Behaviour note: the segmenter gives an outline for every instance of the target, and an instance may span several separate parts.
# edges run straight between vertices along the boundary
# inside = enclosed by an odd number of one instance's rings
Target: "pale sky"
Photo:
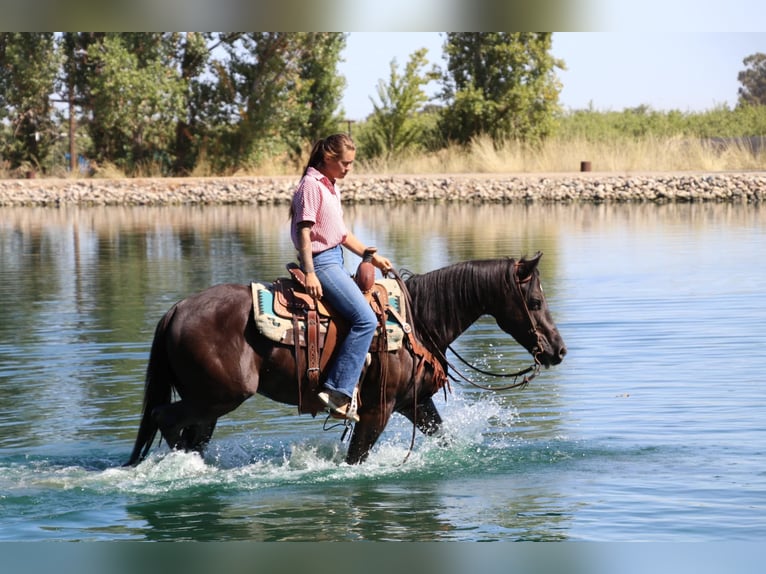
[[[591,103],[595,109],[617,111],[646,104],[656,110],[705,111],[721,105],[732,107],[736,104],[739,85],[737,74],[745,68],[742,62],[746,56],[759,52],[766,53],[766,32],[712,32],[654,31],[640,32],[628,30],[624,32],[554,32],[552,55],[564,60],[567,70],[557,72],[563,85],[559,101],[565,109],[584,109]],[[339,70],[346,78],[347,87],[342,104],[349,119],[362,120],[372,111],[371,95],[377,99],[376,87],[379,80],[388,80],[391,59],[395,58],[401,71],[413,52],[422,47],[427,48],[429,60],[443,68],[447,65],[441,56],[445,35],[438,32],[354,32],[349,35]],[[432,82],[429,92],[434,95],[440,86]]]

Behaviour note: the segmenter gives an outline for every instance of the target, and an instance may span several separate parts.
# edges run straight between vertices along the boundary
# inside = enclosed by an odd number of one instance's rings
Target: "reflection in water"
[[[88,282],[88,271],[98,260],[113,257],[145,259],[156,264],[140,270],[156,273],[148,278],[173,286],[176,279],[188,277],[188,266],[206,255],[210,260],[198,270],[209,279],[234,281],[254,275],[269,277],[283,272],[283,264],[295,257],[289,237],[289,225],[286,206],[179,206],[175,207],[4,208],[0,229],[0,252],[3,257],[3,273],[28,268],[36,271],[30,281],[53,280],[63,283],[66,278]],[[544,268],[553,274],[561,236],[597,230],[604,235],[616,228],[631,232],[650,231],[658,226],[683,226],[692,230],[762,226],[765,218],[760,207],[725,204],[609,205],[582,204],[476,205],[438,205],[427,204],[345,206],[349,224],[360,238],[392,253],[392,260],[418,273],[466,259],[530,255],[539,250],[546,253]],[[246,262],[254,267],[243,270],[238,264]],[[172,262],[184,261],[183,271]]]
[[[223,497],[217,493],[202,490],[189,496],[168,495],[160,499],[128,505],[127,510],[132,532],[141,532],[149,541],[216,541],[239,540],[264,540],[257,533],[257,521],[250,515],[248,520],[243,520],[236,516],[231,515],[229,505]],[[137,526],[134,522],[138,518],[144,523]]]

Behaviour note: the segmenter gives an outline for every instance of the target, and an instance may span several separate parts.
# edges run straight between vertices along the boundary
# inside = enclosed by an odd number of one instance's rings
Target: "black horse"
[[[489,315],[534,357],[536,365],[547,367],[561,362],[567,350],[550,314],[539,279],[540,252],[534,258],[465,261],[432,272],[408,277],[405,283],[411,297],[411,315],[417,339],[395,351],[376,352],[360,386],[359,422],[354,426],[345,461],[351,464],[364,461],[395,410],[406,417],[427,435],[435,434],[442,420],[431,398],[444,385],[447,347],[479,317]],[[224,284],[214,286],[176,303],[159,321],[154,336],[146,375],[143,414],[135,445],[127,465],[134,465],[147,455],[158,430],[171,448],[202,451],[211,438],[218,418],[234,410],[255,392],[282,403],[299,405],[298,370],[293,346],[275,343],[259,333],[254,322],[252,292],[247,285]],[[174,391],[180,399],[173,403]]]

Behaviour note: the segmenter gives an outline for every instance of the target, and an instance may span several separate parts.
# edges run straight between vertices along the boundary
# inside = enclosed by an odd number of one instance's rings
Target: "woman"
[[[355,146],[350,136],[345,134],[335,134],[318,141],[313,148],[308,162],[291,204],[291,238],[298,252],[300,264],[304,272],[307,292],[317,299],[323,299],[349,323],[350,330],[337,349],[335,359],[328,372],[324,388],[319,394],[320,400],[334,413],[355,422],[359,420],[356,410],[355,390],[378,323],[375,315],[357,285],[344,267],[342,246],[361,257],[367,248],[344,224],[340,194],[334,183],[349,173],[355,158]],[[373,265],[385,272],[393,267],[387,258],[374,254],[372,260]]]

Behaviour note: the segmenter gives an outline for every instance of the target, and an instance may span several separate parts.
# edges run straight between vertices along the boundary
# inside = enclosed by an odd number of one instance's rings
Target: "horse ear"
[[[525,279],[531,275],[537,267],[542,256],[542,252],[538,251],[535,256],[530,259],[523,258],[519,261],[518,268],[518,275],[520,280]]]

